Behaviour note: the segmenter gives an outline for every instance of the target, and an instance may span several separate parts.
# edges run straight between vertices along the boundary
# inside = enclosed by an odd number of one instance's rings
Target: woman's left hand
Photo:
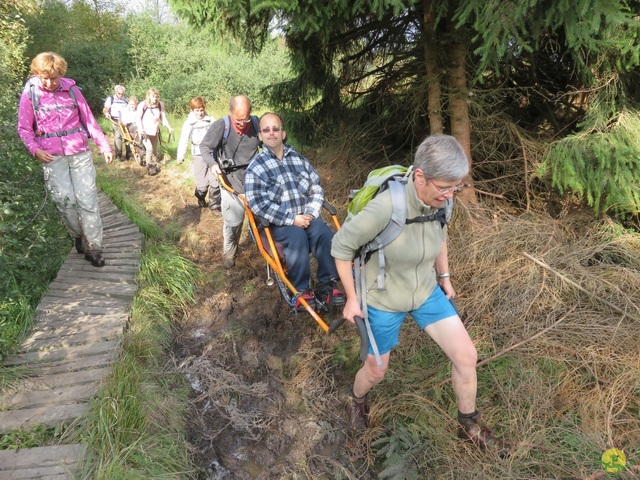
[[[109,153],[105,153],[104,156],[107,164],[111,164],[113,161],[113,153],[111,152],[107,152]]]
[[[438,283],[444,292],[446,296],[448,299],[453,298],[455,297],[456,293],[451,283],[450,277],[448,277],[444,278],[438,279]]]

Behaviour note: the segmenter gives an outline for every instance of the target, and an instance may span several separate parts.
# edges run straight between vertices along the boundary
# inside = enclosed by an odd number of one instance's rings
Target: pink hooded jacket
[[[52,92],[43,88],[38,77],[31,77],[27,82],[21,96],[19,104],[17,130],[20,137],[30,153],[34,156],[37,150],[43,150],[53,155],[72,155],[89,150],[88,138],[92,138],[99,148],[102,154],[111,153],[111,147],[95,119],[88,105],[79,88],[75,87],[74,92],[78,108],[69,93],[70,88],[75,85],[75,81],[68,78],[60,78],[60,88]],[[31,88],[38,89],[40,98],[39,108],[35,112],[29,94]],[[50,136],[46,134],[55,134]]]

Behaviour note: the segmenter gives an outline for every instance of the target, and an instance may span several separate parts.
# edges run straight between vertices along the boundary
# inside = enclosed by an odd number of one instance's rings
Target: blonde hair
[[[31,72],[35,75],[59,76],[60,77],[64,76],[67,70],[67,62],[59,55],[53,52],[42,52],[33,59],[30,65]]]
[[[146,98],[147,103],[149,103],[150,99],[152,94],[157,94],[159,99],[159,91],[155,88],[151,87],[153,88],[149,88],[146,94],[145,100]]]

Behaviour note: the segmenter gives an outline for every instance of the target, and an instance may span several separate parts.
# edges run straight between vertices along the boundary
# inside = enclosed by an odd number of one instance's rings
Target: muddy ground
[[[195,304],[184,318],[176,319],[178,327],[174,349],[175,363],[188,379],[193,389],[193,402],[188,435],[202,479],[356,478],[369,478],[367,460],[370,456],[363,438],[352,433],[346,425],[345,407],[353,375],[358,367],[355,331],[345,326],[329,338],[308,314],[295,314],[282,299],[276,286],[266,286],[266,267],[246,229],[243,233],[235,267],[228,271],[221,264],[222,217],[206,208],[199,208],[194,197],[190,167],[176,165],[175,161],[165,161],[161,173],[150,178],[143,168],[129,161],[113,163],[119,175],[126,179],[127,189],[165,229],[176,233],[185,256],[196,262],[205,274],[205,280],[198,292]],[[335,355],[341,355],[345,359],[335,362]]]

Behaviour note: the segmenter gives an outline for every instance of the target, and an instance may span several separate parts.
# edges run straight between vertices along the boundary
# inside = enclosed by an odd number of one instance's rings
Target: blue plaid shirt
[[[320,183],[320,178],[308,160],[297,152],[290,146],[285,144],[282,162],[265,144],[262,151],[253,158],[246,171],[245,178],[245,194],[250,208],[255,215],[265,218],[271,223],[278,226],[293,225],[296,214],[309,214],[316,218],[320,215],[324,199],[324,193]]]

